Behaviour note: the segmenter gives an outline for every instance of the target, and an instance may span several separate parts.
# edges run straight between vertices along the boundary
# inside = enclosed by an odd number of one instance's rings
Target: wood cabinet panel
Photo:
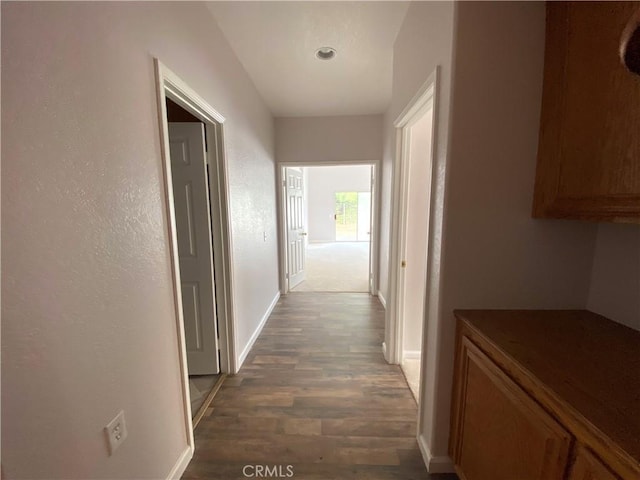
[[[618,58],[620,37],[627,21],[640,6],[640,2],[548,2],[544,84],[533,215],[542,218],[569,218],[640,223],[640,104],[640,77],[627,71]]]
[[[640,333],[586,310],[456,310],[458,329],[456,340],[456,360],[451,422],[450,454],[462,480],[486,479],[567,478],[571,480],[640,480]],[[565,456],[567,444],[573,448],[572,455]]]
[[[620,480],[620,478],[612,473],[605,465],[588,450],[586,448],[579,446],[577,450],[576,458],[569,475],[569,480]]]
[[[567,461],[570,444],[570,435],[550,416],[512,381],[485,355],[467,339],[463,337],[461,346],[459,368],[461,388],[459,402],[457,406],[459,422],[455,433],[454,460],[459,475],[465,480],[514,480],[547,480],[562,479]]]

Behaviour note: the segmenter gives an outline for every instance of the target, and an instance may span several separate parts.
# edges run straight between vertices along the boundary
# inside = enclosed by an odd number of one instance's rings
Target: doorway
[[[422,354],[422,343],[427,281],[428,222],[429,222],[430,189],[424,187],[430,185],[431,167],[431,144],[433,108],[431,103],[413,117],[403,130],[407,149],[407,174],[405,196],[406,204],[402,252],[403,262],[401,266],[403,275],[401,295],[398,299],[402,314],[402,348],[401,367],[416,401],[419,401],[420,362]]]
[[[214,264],[212,243],[211,200],[209,194],[210,175],[208,169],[206,135],[206,124],[167,97],[166,102],[173,190],[180,269],[182,301],[189,380],[191,411],[194,419],[203,407],[211,391],[220,378],[220,362],[215,294]]]
[[[231,284],[228,196],[223,144],[223,128],[224,118],[205,102],[178,77],[155,59],[168,234],[171,258],[180,370],[182,379],[183,409],[189,452],[185,457],[194,454],[193,428],[201,418],[226,374],[235,372],[234,329]]]
[[[355,191],[351,192],[335,192],[335,212],[334,216],[335,224],[335,242],[370,242],[371,216],[371,191],[366,191],[362,192]]]
[[[388,311],[391,345],[385,345],[387,360],[400,365],[419,407],[419,428],[421,428],[425,376],[427,371],[425,346],[429,319],[428,293],[429,289],[429,272],[431,259],[430,230],[435,128],[435,97],[437,72],[434,72],[395,122],[397,137],[397,150],[394,168],[394,197],[390,265],[390,307]]]
[[[362,162],[353,164],[336,163],[305,165],[281,165],[279,170],[282,179],[281,230],[286,248],[282,250],[283,292],[375,292],[375,224],[377,216],[376,191],[376,163]]]

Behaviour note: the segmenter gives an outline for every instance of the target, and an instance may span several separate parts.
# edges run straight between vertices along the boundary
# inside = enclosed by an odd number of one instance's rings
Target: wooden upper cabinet
[[[621,34],[630,17],[640,6],[640,2],[547,2],[547,16],[544,83],[533,216],[539,218],[566,218],[603,221],[640,223],[640,76],[628,72],[618,59]]]

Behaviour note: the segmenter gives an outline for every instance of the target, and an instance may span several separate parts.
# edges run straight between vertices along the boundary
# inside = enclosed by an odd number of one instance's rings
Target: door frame
[[[210,178],[209,193],[211,201],[212,227],[212,234],[215,280],[215,298],[218,324],[221,373],[236,373],[234,299],[232,292],[233,278],[232,273],[232,244],[229,205],[229,189],[223,125],[226,119],[158,59],[154,58],[163,177],[165,216],[167,224],[168,241],[171,267],[177,341],[184,408],[184,421],[190,454],[194,452],[194,443],[183,313],[174,198],[173,194],[166,101],[169,98],[206,124],[206,140],[209,147],[206,160],[209,165]]]
[[[369,254],[369,294],[376,296],[378,289],[378,265],[379,233],[380,204],[379,200],[380,192],[380,160],[351,160],[349,161],[325,161],[303,162],[278,162],[276,169],[276,183],[278,195],[277,210],[279,242],[279,273],[280,294],[285,295],[289,293],[287,251],[287,243],[286,216],[287,212],[285,168],[297,168],[331,166],[358,166],[367,165],[372,167],[371,198],[371,230]]]
[[[418,437],[422,435],[425,404],[424,400],[427,388],[434,390],[436,386],[435,379],[426,377],[426,355],[427,337],[431,325],[437,325],[437,318],[429,312],[438,312],[439,305],[430,306],[429,302],[435,298],[437,303],[440,280],[440,271],[434,267],[434,252],[442,250],[442,238],[434,238],[433,222],[435,213],[433,210],[436,194],[435,184],[437,180],[435,165],[435,157],[437,148],[438,104],[438,88],[439,68],[437,66],[394,122],[396,142],[396,153],[393,168],[392,219],[390,245],[389,286],[389,307],[386,311],[388,331],[389,345],[382,345],[388,363],[397,364],[402,363],[403,347],[402,299],[404,295],[404,282],[401,274],[403,257],[406,249],[406,232],[408,220],[408,193],[409,139],[407,133],[415,121],[419,119],[428,108],[432,108],[431,147],[429,162],[431,162],[431,179],[429,187],[430,204],[427,253],[427,262],[425,283],[426,289],[424,302],[421,350],[420,389],[418,404]]]

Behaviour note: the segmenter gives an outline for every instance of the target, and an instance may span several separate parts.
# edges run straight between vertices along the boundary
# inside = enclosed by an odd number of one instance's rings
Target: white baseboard
[[[403,358],[406,359],[420,359],[421,357],[421,352],[419,351],[405,350],[403,352]]]
[[[432,455],[424,437],[421,433],[417,438],[418,444],[427,470],[429,474],[444,473],[454,473],[455,471],[451,458],[447,456],[434,456]]]
[[[259,324],[252,335],[247,344],[240,354],[237,360],[236,365],[236,372],[239,371],[246,358],[262,330],[272,312],[280,297],[280,292],[278,291],[275,296],[259,323]]]
[[[188,445],[182,453],[173,467],[167,476],[167,480],[179,480],[182,476],[193,456],[194,451],[192,447]]]
[[[386,300],[380,291],[381,290],[378,290],[377,295],[381,304],[382,304],[386,311],[387,305],[387,304]]]

